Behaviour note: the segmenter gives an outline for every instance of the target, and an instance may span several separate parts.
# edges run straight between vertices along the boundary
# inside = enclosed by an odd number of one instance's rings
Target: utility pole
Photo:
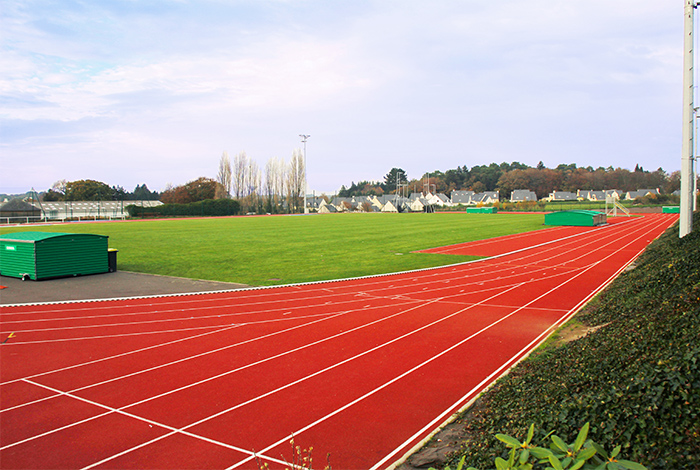
[[[304,182],[303,186],[304,198],[304,214],[308,214],[307,199],[307,185],[306,152],[306,145],[308,138],[311,136],[302,134],[298,136],[300,136],[304,145]]]
[[[693,204],[692,199],[696,197],[693,193],[694,183],[693,167],[694,151],[693,143],[694,139],[694,78],[694,11],[697,6],[696,0],[685,0],[684,17],[684,32],[683,87],[682,138],[681,183],[680,220],[679,237],[681,238],[692,232]]]

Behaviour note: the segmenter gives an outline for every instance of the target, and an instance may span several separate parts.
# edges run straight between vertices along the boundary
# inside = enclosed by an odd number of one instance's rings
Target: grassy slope
[[[3,233],[32,230],[102,234],[110,237],[109,246],[119,249],[118,266],[122,270],[241,283],[260,286],[333,279],[392,272],[450,264],[473,259],[465,256],[417,254],[412,251],[543,228],[543,214],[498,214],[494,215],[440,213],[436,214],[342,214],[332,215],[155,220],[13,228],[3,229]]]
[[[530,423],[535,423],[541,437],[551,430],[571,443],[577,430],[587,422],[591,423],[590,437],[609,449],[618,444],[623,446],[623,455],[652,469],[700,469],[700,217],[697,213],[694,232],[679,241],[677,225],[651,245],[638,262],[636,269],[623,274],[577,317],[577,321],[600,328],[584,337],[554,349],[550,348],[537,352],[496,384],[464,418],[469,439],[465,442],[463,453],[469,455],[467,462],[479,468],[492,468],[494,456],[501,454],[504,446],[492,436],[501,432],[522,438]]]

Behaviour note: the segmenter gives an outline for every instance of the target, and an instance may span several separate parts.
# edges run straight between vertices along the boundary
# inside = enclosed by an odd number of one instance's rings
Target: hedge
[[[197,216],[223,216],[238,215],[240,212],[240,204],[237,200],[229,199],[222,199],[212,200],[206,200],[184,204],[178,204],[174,203],[151,207],[145,207],[132,205],[127,206],[126,209],[131,217],[151,217],[155,216],[168,217]]]

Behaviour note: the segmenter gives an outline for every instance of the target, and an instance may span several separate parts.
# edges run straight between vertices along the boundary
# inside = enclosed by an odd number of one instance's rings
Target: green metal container
[[[545,215],[545,225],[562,226],[595,226],[607,224],[607,217],[604,213],[588,210],[572,210],[570,211],[553,212]]]
[[[680,206],[664,206],[662,209],[662,213],[667,214],[680,214]]]
[[[0,275],[34,280],[58,277],[75,276],[108,272],[108,237],[102,235],[41,232],[18,232],[0,236]]]
[[[467,213],[489,213],[487,214],[497,213],[497,208],[495,207],[468,207],[466,210]]]

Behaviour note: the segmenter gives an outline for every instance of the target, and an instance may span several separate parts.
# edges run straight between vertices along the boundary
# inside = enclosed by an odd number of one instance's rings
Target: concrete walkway
[[[0,276],[0,285],[6,288],[0,288],[0,305],[42,302],[101,299],[199,292],[208,292],[222,290],[241,289],[249,286],[241,284],[211,281],[198,280],[121,271],[92,275],[34,281],[30,280],[26,281],[10,277]]]

